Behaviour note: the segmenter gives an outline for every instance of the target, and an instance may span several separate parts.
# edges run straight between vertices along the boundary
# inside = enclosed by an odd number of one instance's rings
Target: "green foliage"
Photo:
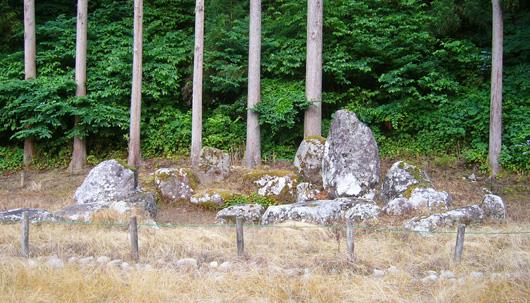
[[[6,147],[0,146],[0,172],[4,171],[15,170],[19,169],[22,165],[23,155],[23,150],[19,148],[15,147]]]
[[[325,6],[323,60],[323,135],[327,133],[332,113],[341,108],[352,110],[373,130],[383,155],[397,156],[416,155],[455,155],[471,164],[485,166],[488,146],[491,7],[478,0],[369,0],[363,1],[331,0]],[[37,6],[37,80],[24,81],[22,3],[0,0],[0,136],[3,146],[16,146],[25,137],[34,136],[43,148],[38,158],[45,165],[55,166],[67,164],[73,135],[88,138],[89,158],[93,163],[111,152],[125,154],[128,130],[131,81],[133,10],[132,1],[89,1],[89,28],[87,98],[74,98],[75,34],[75,5],[65,0],[44,1]],[[142,152],[145,157],[187,154],[190,144],[193,53],[194,0],[154,0],[144,4],[144,44],[142,102]],[[306,2],[291,0],[263,1],[262,26],[262,102],[253,109],[260,114],[262,154],[265,159],[292,159],[303,134],[303,112],[308,105],[304,93],[306,30]],[[247,106],[248,2],[206,1],[203,106],[203,144],[227,150],[241,150],[244,144]],[[502,166],[515,171],[530,170],[528,118],[530,114],[530,17],[529,4],[523,1],[505,1],[505,64]],[[18,159],[12,155],[3,159]]]
[[[256,193],[252,193],[249,195],[236,195],[226,201],[225,202],[222,208],[224,208],[235,205],[254,204],[259,204],[266,208],[269,206],[276,204],[275,200],[274,199],[270,197],[266,197],[259,195]]]

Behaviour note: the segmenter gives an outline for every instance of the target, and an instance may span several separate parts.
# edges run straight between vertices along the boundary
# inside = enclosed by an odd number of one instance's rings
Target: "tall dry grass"
[[[530,234],[506,235],[466,234],[464,256],[461,265],[453,264],[452,257],[455,239],[455,234],[436,234],[430,237],[398,233],[357,233],[355,240],[356,260],[354,264],[348,263],[344,254],[345,240],[330,229],[309,227],[291,228],[284,226],[273,228],[246,227],[245,232],[245,245],[247,256],[241,259],[236,258],[235,232],[233,227],[183,227],[174,229],[141,227],[139,231],[141,262],[152,264],[154,271],[128,271],[98,267],[84,267],[69,265],[62,269],[52,269],[44,265],[30,269],[24,259],[19,257],[19,225],[2,225],[0,229],[0,302],[527,302],[530,297]],[[73,256],[107,256],[111,258],[129,260],[129,241],[126,228],[73,225],[51,225],[31,226],[30,241],[33,258],[56,255],[65,260]],[[429,285],[419,281],[428,270],[451,270],[465,280],[455,281],[441,280]],[[199,270],[182,270],[173,265],[176,260],[190,257],[199,260]],[[530,230],[529,224],[480,228],[481,232],[504,231],[518,229]],[[209,269],[207,263],[229,261],[233,264],[228,272]],[[400,270],[378,279],[372,275],[373,269],[385,269],[393,265]],[[485,279],[474,280],[468,274],[473,271],[485,272]],[[515,277],[507,278],[502,273],[517,273]]]

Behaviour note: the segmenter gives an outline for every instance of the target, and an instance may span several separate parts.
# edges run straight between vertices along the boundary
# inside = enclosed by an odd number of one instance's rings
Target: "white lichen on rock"
[[[322,183],[322,161],[324,150],[325,138],[321,137],[306,137],[301,143],[296,153],[293,165],[297,168],[299,174],[306,180],[314,184],[321,185]]]

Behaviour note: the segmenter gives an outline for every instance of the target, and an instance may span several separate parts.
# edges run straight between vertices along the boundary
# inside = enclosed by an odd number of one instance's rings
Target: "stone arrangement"
[[[232,167],[229,155],[221,150],[206,147],[202,149],[199,167],[193,170],[186,168],[160,168],[154,174],[154,183],[157,193],[146,192],[135,187],[134,172],[113,160],[104,161],[92,169],[82,184],[75,192],[73,204],[53,213],[40,209],[15,209],[0,213],[0,222],[15,222],[21,219],[23,211],[29,211],[30,220],[34,222],[56,220],[73,220],[90,221],[99,212],[111,212],[124,215],[134,214],[147,219],[156,219],[156,198],[162,203],[184,203],[210,209],[220,209],[216,218],[219,223],[233,223],[236,217],[242,217],[246,223],[265,224],[276,224],[288,221],[296,221],[322,225],[350,222],[369,224],[377,224],[380,216],[396,216],[404,219],[403,228],[425,234],[439,228],[453,226],[460,223],[472,224],[487,221],[503,221],[506,217],[506,209],[501,197],[490,194],[485,195],[481,203],[452,209],[452,199],[449,193],[436,189],[429,177],[423,170],[409,163],[398,161],[391,166],[380,185],[381,167],[378,147],[370,129],[358,119],[354,113],[341,109],[335,113],[327,139],[322,137],[308,137],[301,142],[294,159],[294,170],[275,170],[264,167],[253,170]],[[231,205],[234,201],[243,196],[247,197],[245,205]],[[250,197],[261,197],[268,203],[256,204]],[[237,189],[227,188],[224,182],[235,182]]]

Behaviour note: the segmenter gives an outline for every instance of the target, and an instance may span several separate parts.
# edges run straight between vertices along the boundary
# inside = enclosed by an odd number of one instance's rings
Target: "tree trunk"
[[[492,9],[493,15],[492,22],[492,58],[491,81],[490,125],[489,142],[489,154],[488,156],[492,177],[496,177],[500,169],[499,158],[501,150],[502,138],[502,91],[503,69],[503,21],[502,10],[500,0],[492,0]]]
[[[77,22],[76,37],[76,59],[75,78],[77,85],[76,96],[86,96],[86,68],[87,46],[87,10],[88,0],[78,0]],[[86,142],[84,138],[79,137],[75,137],[74,141],[72,158],[68,169],[71,174],[76,174],[81,172],[86,163]],[[75,123],[77,124],[79,120],[76,116]]]
[[[305,113],[304,128],[304,137],[321,135],[321,120],[322,86],[322,42],[323,36],[322,32],[323,26],[323,0],[308,0],[307,15],[307,51],[306,58],[306,98],[311,104]]]
[[[24,0],[24,44],[25,80],[35,79],[36,75],[36,45],[35,22],[35,0]],[[23,160],[24,166],[29,166],[33,159],[35,150],[33,138],[25,138],[24,143],[24,156]]]
[[[131,98],[130,121],[129,148],[128,165],[136,169],[140,166],[140,130],[141,108],[142,73],[142,36],[143,4],[143,0],[134,0],[134,26],[133,59],[132,91]]]
[[[202,93],[203,71],[203,56],[204,34],[204,0],[196,0],[195,19],[195,40],[194,59],[193,82],[192,113],[192,132],[191,155],[191,162],[193,167],[197,167],[199,163],[201,149],[202,147]]]
[[[250,5],[249,47],[248,86],[247,124],[246,149],[245,159],[247,168],[253,168],[261,163],[261,155],[260,128],[258,118],[258,114],[251,110],[260,100],[260,74],[261,52],[261,0],[251,0]]]

